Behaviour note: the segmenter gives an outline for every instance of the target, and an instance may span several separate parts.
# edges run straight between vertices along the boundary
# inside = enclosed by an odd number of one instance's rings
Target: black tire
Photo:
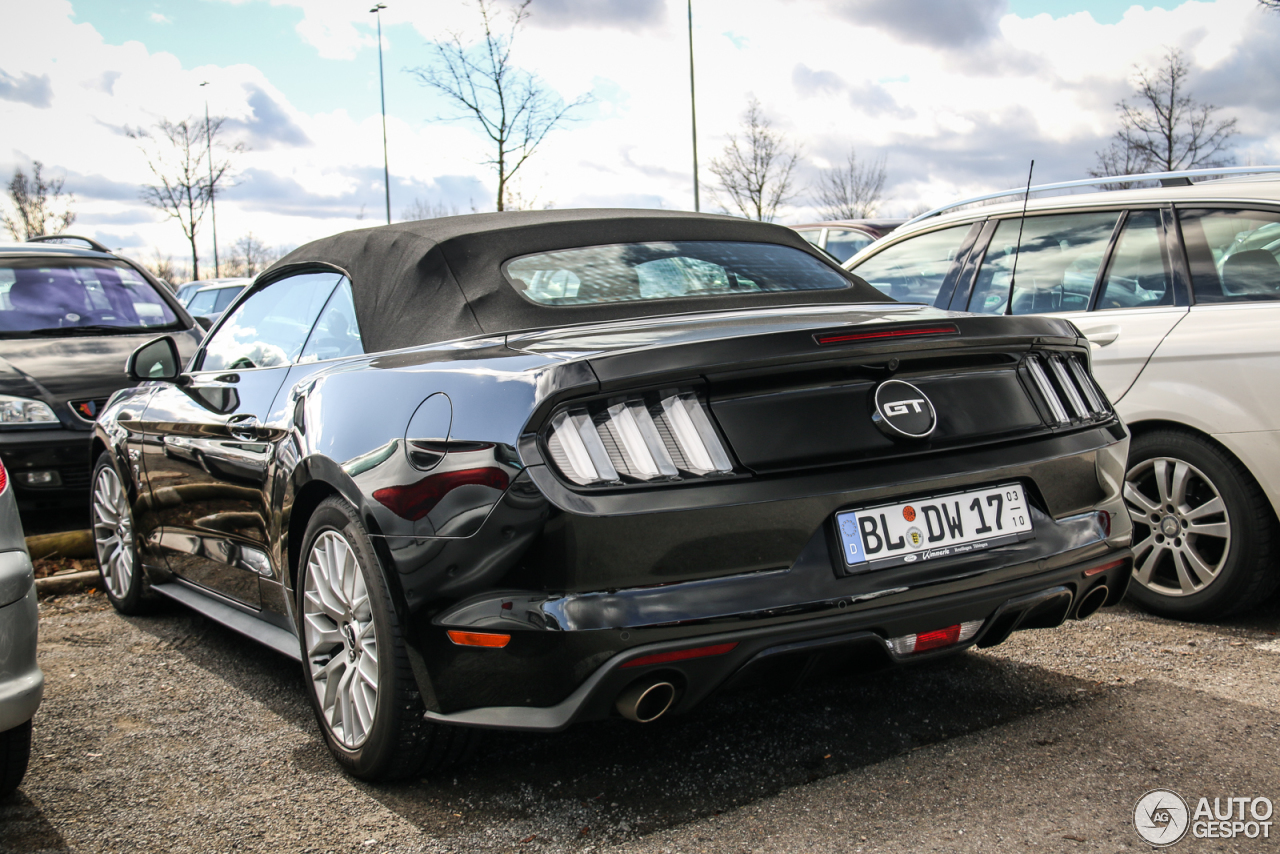
[[[90,505],[91,522],[100,577],[100,587],[116,610],[124,615],[135,615],[148,612],[154,607],[155,601],[137,550],[132,521],[132,507],[127,490],[108,452],[102,452],[95,463],[91,484]],[[103,502],[111,503],[113,496],[105,494],[111,489],[112,480],[124,503],[115,507],[116,515],[124,514],[124,526],[113,524],[101,506]],[[120,561],[126,561],[131,569],[126,579]]]
[[[402,628],[380,565],[364,527],[348,503],[333,496],[316,507],[305,532],[297,578],[298,633],[308,696],[323,736],[337,762],[354,777],[373,782],[421,776],[453,765],[467,757],[478,742],[479,730],[439,725],[427,720],[419,688],[411,670]],[[353,724],[350,729],[362,729],[360,733],[343,732],[345,724],[331,722],[320,697],[326,686],[318,677],[336,664],[358,676],[366,660],[371,621],[376,664],[368,668],[378,676],[371,725]],[[312,579],[311,561],[314,553],[320,562],[339,545],[332,534],[347,544],[367,593],[367,605],[347,610],[347,623],[317,612],[309,596],[319,596],[314,587],[323,579]],[[330,649],[318,646],[315,656],[308,649],[308,622],[342,637],[342,643]],[[354,701],[348,711],[354,713]]]
[[[28,764],[30,754],[32,731],[32,721],[27,722],[0,734],[0,799],[5,798],[16,790],[24,777]]]
[[[1127,596],[1144,609],[1158,615],[1182,620],[1214,620],[1246,609],[1264,600],[1280,583],[1276,563],[1278,539],[1276,517],[1268,499],[1246,468],[1225,450],[1197,434],[1181,430],[1157,430],[1137,435],[1131,444],[1125,490],[1127,504],[1134,523],[1135,568]],[[1158,471],[1164,471],[1167,503],[1156,501],[1161,496]],[[1147,500],[1141,504],[1133,498],[1135,487]],[[1216,532],[1201,534],[1189,533],[1193,526]],[[1175,500],[1179,482],[1186,500]],[[1199,512],[1219,506],[1224,512]]]

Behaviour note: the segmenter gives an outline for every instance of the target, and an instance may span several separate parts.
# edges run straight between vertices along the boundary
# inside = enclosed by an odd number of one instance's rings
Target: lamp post
[[[209,190],[212,232],[215,267],[215,278],[220,277],[216,227],[216,215],[215,192],[211,128],[207,99],[207,95],[205,99],[206,127],[207,155],[209,160],[209,171],[210,179]],[[208,80],[199,84],[202,88],[208,85]]]
[[[690,63],[691,116],[692,134],[693,174],[693,191],[695,212],[700,212],[698,167],[696,133],[696,100],[694,82],[693,28],[692,19],[692,0],[688,0],[689,57]]]
[[[385,87],[383,71],[382,45],[380,19],[380,10],[387,8],[385,4],[378,3],[369,11],[376,15],[377,21],[380,91],[381,96],[382,128],[384,148],[384,184],[386,207],[386,217],[387,225],[391,224],[391,215],[389,181],[389,164],[387,150],[386,115],[385,104]]]

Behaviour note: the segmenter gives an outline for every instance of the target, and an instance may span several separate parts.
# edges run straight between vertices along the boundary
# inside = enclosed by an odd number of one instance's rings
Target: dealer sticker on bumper
[[[999,486],[837,513],[835,518],[846,566],[854,572],[960,555],[1030,538],[1034,531],[1021,484],[1011,483]]]

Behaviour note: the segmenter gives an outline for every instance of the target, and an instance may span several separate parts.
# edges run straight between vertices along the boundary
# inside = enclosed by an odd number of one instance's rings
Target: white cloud
[[[152,22],[160,24],[168,24],[172,23],[171,19],[159,12],[152,12],[149,17]]]
[[[1243,160],[1280,161],[1279,89],[1271,47],[1280,36],[1280,15],[1265,16],[1252,0],[1190,1],[1170,11],[1133,7],[1114,25],[1099,24],[1088,14],[990,17],[952,48],[938,26],[920,34],[879,0],[877,25],[838,12],[856,5],[839,0],[701,0],[694,11],[701,174],[737,126],[749,94],[804,151],[809,178],[820,164],[840,161],[851,143],[866,157],[886,154],[894,200],[886,213],[1020,183],[1032,156],[1043,180],[1080,177],[1115,124],[1114,102],[1126,95],[1133,64],[1154,62],[1166,45],[1183,47],[1197,67],[1192,82],[1240,117]],[[76,192],[86,230],[139,242],[139,255],[155,245],[180,258],[186,253],[178,227],[141,207],[136,189],[150,179],[146,163],[121,128],[202,113],[203,98],[252,149],[241,158],[242,183],[219,199],[218,232],[224,244],[250,230],[272,243],[297,243],[342,229],[382,222],[382,133],[379,115],[353,116],[341,108],[305,113],[254,65],[184,67],[178,58],[135,42],[109,46],[91,25],[74,23],[69,0],[22,5],[10,25],[41,37],[11,42],[0,62],[8,89],[0,92],[0,174],[38,158]],[[521,31],[514,58],[568,98],[592,90],[597,102],[548,139],[517,179],[522,194],[559,207],[612,205],[691,207],[687,31],[682,3],[606,4],[580,26],[571,23],[583,0],[558,0],[558,13]],[[416,196],[468,209],[492,209],[492,185],[484,142],[468,123],[427,121],[422,103],[393,107],[387,119],[395,216]],[[367,6],[336,0],[271,0],[301,9],[298,34],[320,58],[367,60],[374,41]],[[382,14],[386,28],[412,24],[422,43],[454,29],[475,33],[474,13],[466,3],[450,0],[437,4],[393,4]],[[387,40],[388,75],[424,61],[424,51]],[[792,222],[814,215],[802,203],[786,213]],[[204,232],[201,255],[212,255]]]

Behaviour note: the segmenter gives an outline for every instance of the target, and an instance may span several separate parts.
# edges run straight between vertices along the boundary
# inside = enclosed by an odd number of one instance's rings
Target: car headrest
[[[1256,249],[1236,253],[1229,256],[1223,264],[1221,275],[1224,291],[1229,295],[1274,294],[1280,290],[1280,262],[1268,250]]]

